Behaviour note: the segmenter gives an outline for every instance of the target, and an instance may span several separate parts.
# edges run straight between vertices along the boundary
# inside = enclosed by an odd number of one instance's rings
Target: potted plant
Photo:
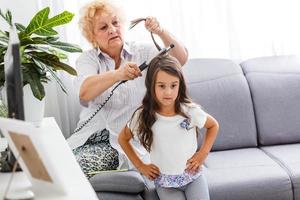
[[[7,117],[8,111],[7,112],[7,108],[2,102],[0,98],[0,117]]]
[[[33,94],[37,99],[41,100],[45,97],[45,92],[43,84],[53,79],[58,83],[63,91],[66,92],[65,86],[56,74],[56,71],[61,70],[65,71],[72,75],[77,75],[76,71],[70,66],[62,61],[67,59],[65,52],[82,52],[81,48],[76,45],[59,41],[59,37],[57,32],[52,28],[69,23],[75,15],[67,11],[65,11],[51,18],[48,17],[50,10],[48,6],[38,12],[31,20],[29,24],[25,26],[19,23],[14,23],[17,30],[20,42],[20,51],[22,68],[23,82],[23,86],[29,84]],[[4,84],[5,80],[4,73],[4,56],[7,49],[9,38],[9,31],[0,30],[0,89]],[[9,26],[13,25],[12,15],[9,10],[5,13],[3,13],[0,8],[0,18],[3,18],[7,22]]]

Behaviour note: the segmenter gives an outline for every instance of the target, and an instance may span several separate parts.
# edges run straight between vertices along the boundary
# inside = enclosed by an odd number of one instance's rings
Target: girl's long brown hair
[[[175,111],[176,113],[188,118],[188,116],[182,111],[181,106],[182,103],[191,103],[191,99],[187,96],[186,84],[181,70],[181,66],[177,59],[171,56],[167,55],[163,55],[152,60],[148,68],[147,74],[145,79],[146,93],[143,99],[142,104],[135,112],[134,115],[137,110],[142,110],[141,111],[138,117],[138,137],[141,143],[145,148],[146,150],[150,152],[153,139],[153,133],[151,129],[156,120],[155,112],[159,110],[159,105],[156,98],[155,93],[155,84],[158,71],[163,71],[175,77],[179,78],[179,88],[178,95],[175,101]]]

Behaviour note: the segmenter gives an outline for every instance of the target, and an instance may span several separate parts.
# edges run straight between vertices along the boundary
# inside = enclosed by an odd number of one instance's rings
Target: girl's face
[[[96,14],[96,15],[94,19],[94,25],[93,30],[95,39],[97,42],[101,50],[107,53],[109,51],[108,50],[116,48],[121,48],[123,44],[123,26],[122,26],[118,17],[112,14],[103,12],[104,13]]]
[[[171,75],[163,71],[159,71],[157,74],[155,84],[155,95],[157,100],[160,107],[160,109],[168,108],[172,108],[172,106],[175,110],[175,101],[178,95],[179,87],[180,82],[178,77]]]

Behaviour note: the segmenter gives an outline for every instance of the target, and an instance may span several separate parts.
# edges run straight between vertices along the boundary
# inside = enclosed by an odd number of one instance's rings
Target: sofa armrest
[[[145,184],[143,179],[139,172],[133,171],[127,171],[125,172],[106,172],[100,173],[96,175],[89,179],[90,182],[92,186],[96,192],[115,192],[134,193],[138,193],[143,192],[145,188]]]

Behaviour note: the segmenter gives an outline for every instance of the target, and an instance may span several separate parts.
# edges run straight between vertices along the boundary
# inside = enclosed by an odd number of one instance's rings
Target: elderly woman
[[[134,42],[125,42],[124,39],[125,20],[119,7],[111,3],[111,1],[99,0],[95,0],[85,6],[80,20],[80,24],[83,34],[89,42],[93,45],[93,49],[85,52],[78,58],[76,65],[78,76],[76,80],[76,86],[79,91],[80,102],[84,106],[81,112],[78,127],[82,128],[68,139],[69,144],[73,151],[84,173],[89,179],[96,171],[118,169],[130,169],[133,167],[124,154],[117,141],[118,135],[124,125],[130,118],[133,112],[140,104],[145,92],[144,79],[146,71],[141,72],[137,66],[148,60],[158,53],[154,45]],[[161,27],[157,20],[151,16],[145,19],[145,26],[148,31],[158,35],[166,46],[172,44],[176,45],[169,53],[175,57],[183,64],[187,61],[187,51],[168,31]],[[110,95],[112,90],[116,84],[124,80],[131,80],[119,86],[104,107],[89,122],[85,124],[86,121],[93,116],[97,109]],[[133,145],[140,156],[146,161],[148,158],[148,154],[140,144],[134,143]]]

